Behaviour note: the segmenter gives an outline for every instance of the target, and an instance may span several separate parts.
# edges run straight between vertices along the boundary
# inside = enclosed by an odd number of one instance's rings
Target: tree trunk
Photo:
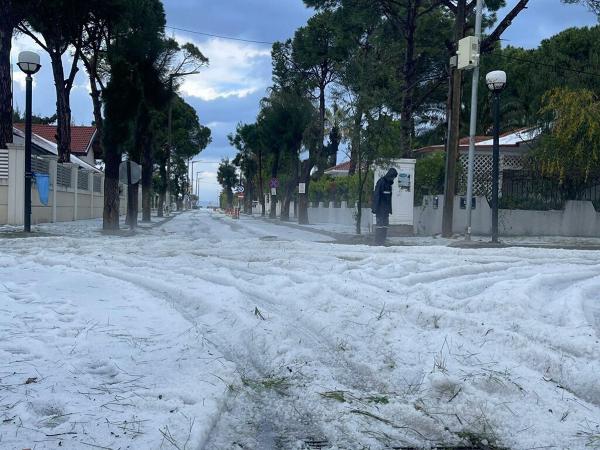
[[[366,179],[367,174],[365,174],[363,180],[363,173],[360,166],[358,169],[358,175],[359,181],[358,185],[359,187],[357,207],[356,224],[355,223],[356,234],[360,236],[362,231],[361,229],[362,213],[363,191],[364,179]]]
[[[264,182],[262,170],[262,150],[258,152],[258,178],[260,193],[261,215],[263,218],[266,214],[266,207],[264,187]]]
[[[94,147],[94,158],[99,159],[103,158],[104,154],[102,142],[103,131],[103,127],[104,123],[102,113],[102,107],[101,94],[95,82],[90,75],[90,85],[91,93],[90,95],[92,99],[94,120],[97,132],[96,133],[97,138]],[[99,147],[95,147],[96,145]]]
[[[104,194],[103,230],[119,230],[119,210],[120,206],[119,185],[119,166],[121,158],[119,153],[112,150],[109,154],[105,155],[105,169]]]
[[[233,207],[233,192],[231,187],[228,187],[226,191],[227,201],[227,207],[228,209],[232,209]]]
[[[244,213],[252,216],[252,210],[254,191],[254,183],[251,176],[246,176],[246,185],[244,195]]]
[[[271,179],[277,179],[280,161],[281,153],[281,149],[278,149],[273,158],[271,170]],[[271,204],[269,218],[274,219],[277,217],[277,201],[280,196],[276,194],[271,196]],[[279,186],[276,191],[279,195]]]
[[[142,166],[142,178],[144,174],[143,166],[145,162],[145,155],[146,151],[151,151],[151,146],[146,142],[150,139],[149,122],[149,110],[146,102],[142,101],[139,106],[135,123],[133,146],[129,153],[129,160]],[[139,191],[140,185],[139,180],[128,191],[127,216],[127,222],[131,229],[137,228],[139,209]]]
[[[152,184],[154,166],[152,156],[152,147],[151,142],[148,136],[144,136],[143,162],[142,169],[142,222],[151,222],[151,207],[153,192],[153,182]]]
[[[137,228],[138,222],[138,215],[139,207],[138,203],[139,183],[137,183],[130,186],[128,190],[127,201],[127,213],[126,222],[129,226],[131,230]]]
[[[159,194],[159,200],[158,205],[157,216],[162,218],[164,216],[164,212],[166,192],[166,181],[167,177],[166,164],[164,160],[160,164],[159,172],[161,180],[161,184]]]
[[[161,218],[164,217],[164,212],[165,194],[161,192],[160,191],[159,196],[157,212],[157,217]]]
[[[270,211],[269,216],[270,219],[275,219],[277,216],[276,211],[277,213],[277,207],[278,195],[271,195]]]
[[[325,137],[325,128],[326,106],[326,85],[323,80],[319,88],[319,129],[318,154],[314,160],[317,165],[317,171],[316,175],[319,179],[327,168],[326,166],[328,159],[326,154],[324,141]]]
[[[353,134],[351,142],[351,155],[349,171],[349,177],[355,174],[357,167],[358,160],[360,159],[360,132],[362,120],[363,113],[362,112],[362,107],[358,104],[354,119],[354,123]]]
[[[140,137],[139,135],[142,165],[142,177],[141,181],[142,189],[142,222],[151,222],[151,201],[153,193],[152,179],[154,166],[152,155],[152,135],[150,129],[150,122],[149,111],[147,105],[142,103],[138,121],[140,125]]]
[[[459,142],[462,83],[462,70],[452,68],[450,76],[450,84],[451,88],[449,105],[451,110],[448,113],[449,122],[448,141],[446,147],[446,175],[444,195],[444,203],[442,223],[442,237],[451,237],[453,230],[454,202],[456,187],[456,165],[458,158]],[[464,37],[464,33],[466,17],[466,0],[459,0],[457,4],[457,8],[455,28],[455,39],[456,43]]]
[[[13,114],[12,105],[12,93],[11,74],[10,55],[12,40],[13,29],[12,25],[7,23],[7,18],[0,18],[0,148],[6,148],[6,144],[13,142],[12,118]]]
[[[281,209],[280,220],[283,221],[290,221],[290,212],[291,196],[286,195],[283,200]]]
[[[57,114],[57,135],[58,163],[70,162],[71,144],[71,125],[70,92],[65,83],[64,72],[61,55],[55,51],[51,53],[51,61],[55,85]]]
[[[286,183],[284,195],[282,197],[282,203],[280,217],[280,221],[290,221],[290,205],[292,197],[293,192],[294,192],[297,180],[296,177],[292,177],[290,182]]]

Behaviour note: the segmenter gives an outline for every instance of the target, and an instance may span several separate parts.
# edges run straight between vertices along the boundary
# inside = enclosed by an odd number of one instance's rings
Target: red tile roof
[[[71,153],[78,155],[86,155],[91,147],[91,143],[96,132],[96,126],[71,126]],[[56,142],[56,133],[57,127],[53,125],[32,124],[32,133],[55,144]],[[25,124],[21,123],[17,123],[13,125],[21,130],[25,130]]]
[[[326,169],[326,172],[333,171],[350,171],[351,161],[347,161],[333,167]]]

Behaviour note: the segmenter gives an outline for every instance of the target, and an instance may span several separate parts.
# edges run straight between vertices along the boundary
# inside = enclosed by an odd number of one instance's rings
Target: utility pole
[[[456,189],[456,165],[458,157],[458,150],[460,118],[461,97],[462,87],[462,70],[457,67],[450,67],[451,73],[450,79],[451,93],[451,100],[449,103],[450,110],[447,115],[448,119],[448,141],[446,144],[446,167],[444,197],[443,215],[442,220],[442,237],[451,237],[453,230],[453,220],[454,200]],[[457,44],[464,36],[464,32],[466,17],[466,0],[458,0],[457,4],[455,28],[455,40]]]
[[[475,139],[477,122],[478,102],[478,88],[480,73],[480,62],[478,58],[477,64],[473,71],[472,82],[471,108],[470,117],[470,132],[469,143],[468,166],[467,195],[466,202],[467,222],[465,236],[465,240],[470,241],[472,230],[472,209],[474,168],[475,146]],[[483,0],[477,0],[476,12],[475,37],[480,48],[481,42],[482,14],[483,8]]]

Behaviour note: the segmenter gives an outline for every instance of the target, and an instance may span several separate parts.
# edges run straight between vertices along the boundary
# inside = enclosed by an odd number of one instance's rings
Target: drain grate
[[[325,449],[331,445],[326,440],[314,439],[310,438],[312,439],[308,439],[304,440],[304,442],[308,447],[309,449],[314,450],[320,450]]]

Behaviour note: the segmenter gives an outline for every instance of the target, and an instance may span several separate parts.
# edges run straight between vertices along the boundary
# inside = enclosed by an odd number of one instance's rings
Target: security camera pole
[[[470,116],[470,128],[469,149],[468,160],[467,193],[466,204],[467,220],[465,236],[465,240],[470,241],[472,230],[472,210],[473,188],[474,156],[475,158],[475,139],[477,122],[478,88],[480,73],[479,57],[473,71],[471,107]],[[481,43],[482,13],[483,5],[483,0],[477,0],[476,11],[475,38],[479,47]]]
[[[448,135],[446,161],[446,167],[444,197],[444,204],[442,226],[442,235],[445,237],[451,237],[453,230],[453,215],[456,175],[456,169],[455,168],[458,157],[459,148],[456,144],[458,140],[457,134],[459,133],[457,112],[460,108],[460,81],[462,77],[461,73],[466,70],[478,68],[480,55],[480,37],[474,36],[468,36],[458,40],[458,50],[455,56],[450,59],[450,65],[457,74],[452,76],[453,84],[451,87],[451,104],[449,104],[448,119]],[[482,9],[482,1],[479,0],[477,4],[479,14]],[[460,9],[460,14],[465,14],[464,9]],[[464,7],[464,3],[460,2],[458,3]],[[481,29],[481,23],[479,23],[479,32]],[[457,18],[457,23],[462,22]],[[482,19],[478,15],[478,20]]]

